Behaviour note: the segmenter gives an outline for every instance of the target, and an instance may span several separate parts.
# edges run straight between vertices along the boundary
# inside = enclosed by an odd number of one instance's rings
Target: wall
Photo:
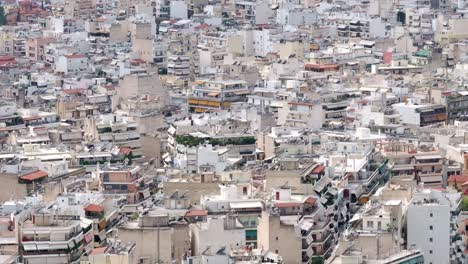
[[[2,183],[0,186],[0,203],[3,203],[7,201],[10,201],[11,199],[16,200],[24,199],[24,198],[27,194],[26,188],[26,184],[19,184],[18,181],[17,175],[13,174],[10,174],[0,173],[0,180]]]
[[[135,252],[134,250],[135,259],[137,260],[143,257],[147,257],[151,263],[155,263],[158,259],[157,253],[158,251],[158,246],[157,241],[158,233],[157,228],[125,228],[123,227],[118,229],[118,235],[119,239],[125,242],[135,242]],[[160,254],[160,258],[159,258],[162,263],[170,263],[172,259],[173,241],[173,229],[168,227],[161,227],[159,233],[159,238],[161,245],[159,249]]]
[[[258,234],[257,238],[258,240],[258,248],[262,248],[267,249],[282,256],[285,263],[302,263],[302,257],[301,253],[302,241],[301,237],[296,235],[294,225],[281,225],[279,216],[271,216],[266,212],[262,212],[262,215],[259,221],[257,230]]]
[[[225,229],[224,218],[214,219],[216,218],[209,218],[207,223],[200,223],[191,225],[191,232],[193,241],[192,244],[193,255],[199,255],[209,248],[211,249],[211,253],[214,254],[223,247],[226,247],[225,251],[227,254],[230,252],[230,248],[245,245],[245,229],[237,229],[227,230]]]
[[[449,263],[450,235],[450,214],[449,207],[445,205],[429,204],[425,204],[421,205],[410,205],[407,212],[407,244],[410,248],[412,244],[421,249],[424,254],[425,263],[429,264],[430,263]],[[432,242],[430,242],[430,238],[432,238]]]

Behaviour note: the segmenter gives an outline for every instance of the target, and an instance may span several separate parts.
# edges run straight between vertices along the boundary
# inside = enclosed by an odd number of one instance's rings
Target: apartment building
[[[459,250],[454,247],[458,244],[453,242],[457,241],[454,238],[455,231],[451,224],[452,220],[459,212],[458,206],[460,198],[460,194],[445,194],[440,191],[425,189],[427,190],[418,190],[414,193],[413,198],[408,208],[407,215],[407,243],[409,247],[413,246],[420,249],[424,254],[424,263],[441,263],[450,262],[452,256],[455,256],[456,261],[463,261],[463,257]],[[423,222],[419,219],[425,219]]]
[[[241,80],[198,80],[192,88],[192,93],[188,101],[190,110],[196,112],[204,112],[225,109],[229,108],[232,102],[238,102],[246,100],[246,96],[249,92],[246,82]]]
[[[139,166],[133,167],[113,165],[108,165],[98,170],[97,175],[99,178],[99,188],[104,193],[121,195],[126,198],[129,204],[137,204],[150,196],[148,181],[141,173],[141,169]]]
[[[186,223],[174,221],[167,214],[150,211],[146,214],[139,217],[137,221],[131,221],[119,227],[119,237],[122,241],[135,243],[134,258],[140,263],[154,263],[155,261],[168,263],[173,261],[179,263],[181,262],[183,256],[189,252],[190,248],[189,233],[189,229]]]
[[[89,238],[88,234],[92,234],[92,224],[81,225],[85,222],[79,220],[63,220],[57,215],[52,212],[39,213],[32,214],[32,219],[27,221],[21,225],[21,234],[20,247],[22,251],[22,255],[24,263],[45,263],[49,262],[60,263],[79,263],[80,257],[84,254],[89,254],[92,249],[92,238]]]

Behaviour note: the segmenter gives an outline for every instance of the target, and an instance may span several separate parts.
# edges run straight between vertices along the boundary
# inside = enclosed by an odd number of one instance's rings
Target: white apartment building
[[[424,258],[425,264],[441,264],[450,263],[451,253],[451,212],[457,210],[460,197],[455,196],[439,191],[425,189],[423,190],[418,190],[413,194],[413,198],[408,207],[407,214],[407,244],[408,248],[416,248],[421,250],[424,254]]]
[[[70,74],[75,74],[84,72],[88,70],[88,59],[85,55],[79,54],[69,54],[71,55],[67,55],[59,56],[57,61],[55,65],[55,71],[63,73],[67,75]]]
[[[292,101],[283,103],[283,107],[278,109],[278,125],[287,125],[292,127],[303,128],[309,128],[313,130],[319,130],[322,126],[322,120],[323,116],[322,111],[322,104],[319,100],[312,102],[302,102]]]

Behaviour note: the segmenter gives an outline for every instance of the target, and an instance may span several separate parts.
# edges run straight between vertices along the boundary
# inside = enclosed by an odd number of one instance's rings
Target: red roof
[[[119,153],[125,155],[129,155],[131,152],[132,151],[131,148],[126,147],[122,147],[121,149],[120,147]]]
[[[276,206],[278,208],[286,208],[298,206],[300,205],[300,203],[294,202],[280,202],[278,203],[277,201]]]
[[[187,217],[206,216],[208,215],[208,210],[193,209],[191,210],[187,211],[185,215]]]
[[[96,204],[91,204],[87,205],[84,209],[85,211],[92,212],[103,212],[104,210],[105,209],[101,206]]]
[[[40,170],[37,170],[37,171],[30,173],[24,175],[20,177],[21,179],[25,180],[32,181],[43,178],[48,176],[48,173],[45,172]]]
[[[314,104],[305,102],[300,102],[292,101],[287,103],[291,105],[295,105],[310,106],[314,106]]]
[[[464,183],[468,181],[468,175],[453,175],[449,177],[448,182],[451,183]]]
[[[42,118],[39,116],[31,116],[29,117],[24,117],[23,120],[26,121],[38,120]]]
[[[16,65],[17,63],[17,62],[15,58],[16,57],[8,56],[0,56],[0,66],[9,66]]]
[[[99,248],[95,248],[91,251],[90,255],[101,254],[105,252],[107,248],[108,247],[97,247]]]
[[[316,198],[312,197],[308,197],[305,201],[304,203],[311,204],[315,204],[317,200]]]
[[[69,55],[64,55],[66,58],[71,59],[81,58],[85,58],[86,56],[82,54],[73,54]]]
[[[145,63],[145,61],[141,59],[134,59],[130,60],[130,63],[135,64],[140,64]]]
[[[199,29],[204,29],[209,27],[209,25],[207,24],[202,24],[194,28]]]
[[[338,69],[339,67],[339,65],[337,64],[305,64],[305,67],[308,68],[320,69],[327,70]]]
[[[108,90],[115,90],[115,89],[114,85],[110,84],[109,84],[102,86]]]
[[[324,165],[319,165],[315,167],[312,171],[312,173],[316,174],[320,173],[324,171],[325,167]]]
[[[69,94],[80,94],[87,90],[88,89],[64,89],[64,91],[63,89],[64,93]]]
[[[15,60],[15,57],[6,55],[7,56],[0,56],[0,61],[11,61]]]

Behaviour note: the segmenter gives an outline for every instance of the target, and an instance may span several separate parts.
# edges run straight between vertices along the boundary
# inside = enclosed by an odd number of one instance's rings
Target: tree
[[[460,209],[463,211],[468,211],[468,197],[464,197],[462,200],[461,204],[460,205]]]
[[[7,20],[5,14],[4,7],[2,6],[0,6],[0,26],[5,25],[7,24]]]

